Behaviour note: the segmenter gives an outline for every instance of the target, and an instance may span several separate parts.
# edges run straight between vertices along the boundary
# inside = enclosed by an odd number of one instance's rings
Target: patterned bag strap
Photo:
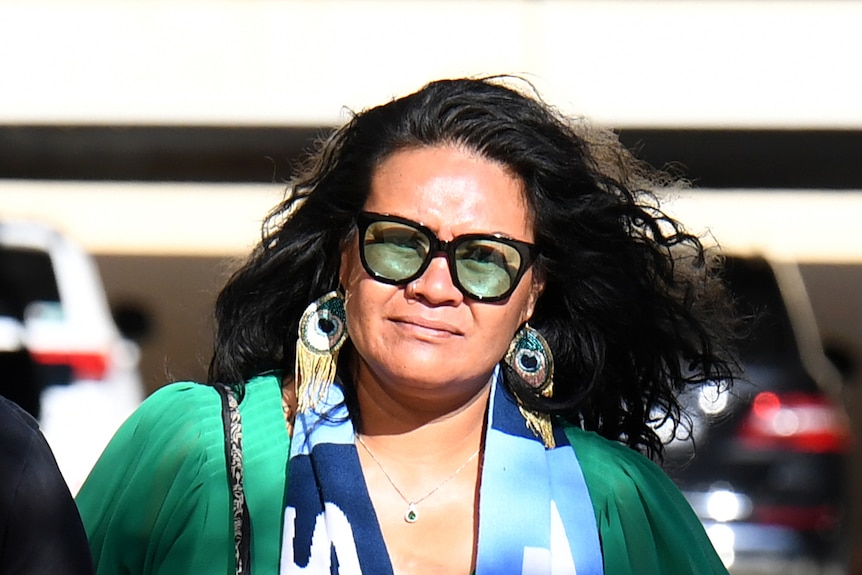
[[[225,454],[227,465],[228,482],[231,493],[236,571],[236,575],[251,575],[251,523],[243,485],[243,464],[241,419],[237,401],[231,388],[226,385],[215,385],[221,398],[225,445]]]

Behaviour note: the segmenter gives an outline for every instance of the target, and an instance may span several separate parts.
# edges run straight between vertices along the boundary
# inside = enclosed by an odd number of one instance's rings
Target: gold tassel
[[[549,414],[537,413],[526,409],[519,404],[519,409],[526,421],[527,427],[537,436],[541,438],[546,448],[551,449],[555,447],[555,440],[553,434],[551,418]]]
[[[316,406],[326,395],[331,384],[335,380],[338,352],[323,354],[315,353],[298,340],[296,352],[296,372],[298,411],[303,412]]]

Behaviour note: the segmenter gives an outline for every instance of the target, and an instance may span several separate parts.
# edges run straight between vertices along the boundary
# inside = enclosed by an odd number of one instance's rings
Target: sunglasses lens
[[[381,278],[396,282],[406,279],[414,275],[421,267],[428,254],[430,243],[429,238],[419,230],[402,223],[387,221],[376,221],[368,225],[363,238],[362,245],[366,264],[375,275]]]
[[[500,297],[510,291],[518,274],[521,264],[521,256],[517,249],[505,243],[492,239],[469,239],[458,244],[455,250],[456,270],[456,276],[463,287],[470,295],[480,298]]]

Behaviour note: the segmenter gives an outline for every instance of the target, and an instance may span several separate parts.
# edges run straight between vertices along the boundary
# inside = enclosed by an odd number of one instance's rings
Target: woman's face
[[[437,255],[419,278],[407,285],[388,285],[369,276],[360,262],[357,237],[342,250],[340,279],[347,295],[348,331],[359,358],[358,386],[373,386],[390,394],[404,394],[417,399],[467,398],[484,388],[496,363],[503,357],[518,326],[531,317],[541,286],[529,268],[510,297],[497,303],[484,303],[467,297],[453,285],[445,255]],[[498,233],[513,239],[532,242],[534,238],[521,180],[501,165],[461,148],[444,146],[399,151],[384,160],[372,175],[371,190],[364,211],[398,216],[424,224],[443,241],[468,233]]]

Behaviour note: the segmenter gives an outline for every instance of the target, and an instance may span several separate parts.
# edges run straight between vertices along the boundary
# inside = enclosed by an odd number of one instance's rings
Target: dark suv
[[[702,520],[717,550],[733,573],[823,572],[824,567],[841,565],[847,507],[846,474],[851,439],[847,419],[837,400],[839,382],[823,351],[806,292],[797,266],[787,263],[772,263],[760,257],[728,257],[726,279],[746,319],[745,339],[740,351],[743,375],[730,392],[718,393],[713,385],[686,393],[683,399],[694,424],[689,441],[676,438],[668,444],[664,468],[679,485]]]

